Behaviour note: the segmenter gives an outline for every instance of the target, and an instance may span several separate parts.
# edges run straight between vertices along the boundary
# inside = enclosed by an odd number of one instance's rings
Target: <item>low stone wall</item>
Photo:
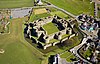
[[[77,34],[74,34],[70,35],[68,39],[69,39],[75,36]]]
[[[56,33],[49,35],[49,38],[50,40],[54,38],[55,34]]]
[[[61,36],[62,35],[66,34],[67,29],[65,29],[59,32],[61,32]]]
[[[73,34],[60,41],[52,43],[53,44],[49,44],[45,46],[44,47],[45,50],[47,47],[54,46],[59,43],[64,42],[66,40],[71,38],[75,36],[77,34]]]
[[[52,44],[48,44],[43,47],[45,49],[48,47],[52,46]]]
[[[46,43],[49,43],[50,40],[48,39],[44,39],[45,44]]]
[[[59,40],[58,42],[54,42],[53,45],[54,46],[59,43],[61,42]]]
[[[37,39],[33,38],[30,34],[29,36],[32,41],[34,39],[36,42],[33,43],[39,43]]]
[[[63,42],[69,38],[67,36],[65,39],[61,40],[61,42]]]
[[[53,17],[48,18],[48,17],[44,18],[40,19],[42,20],[37,20],[33,22],[35,26],[36,24],[37,28],[38,26],[42,26],[48,23],[52,22],[53,18]]]

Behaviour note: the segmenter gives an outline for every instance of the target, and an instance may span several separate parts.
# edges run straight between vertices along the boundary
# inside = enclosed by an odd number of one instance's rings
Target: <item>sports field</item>
[[[41,64],[41,60],[40,60],[42,57],[42,53],[40,52],[32,46],[25,40],[24,41],[23,28],[23,21],[25,18],[20,19],[19,17],[19,19],[15,19],[11,20],[10,27],[10,34],[2,35],[0,35],[0,49],[4,49],[5,51],[5,53],[4,54],[0,54],[0,64]]]
[[[94,15],[93,10],[94,12],[94,3],[90,3],[90,0],[46,0],[57,6],[66,10],[71,13],[75,15],[80,15],[78,14],[84,13]]]
[[[13,8],[26,7],[33,6],[34,4],[34,0],[0,0],[0,8]]]

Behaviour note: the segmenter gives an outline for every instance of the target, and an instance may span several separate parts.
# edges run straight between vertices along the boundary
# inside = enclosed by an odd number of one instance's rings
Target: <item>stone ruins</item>
[[[42,48],[44,49],[48,48],[46,47],[54,46],[59,43],[61,43],[68,39],[71,39],[69,38],[73,37],[77,35],[73,30],[73,28],[74,24],[70,25],[70,23],[64,19],[61,18],[57,16],[48,16],[50,17],[43,18],[30,23],[28,25],[27,33],[25,34],[27,38],[28,37],[31,39],[40,46],[44,47]],[[49,35],[48,36],[47,32],[43,27],[43,25],[48,24],[46,23],[50,23],[51,22],[55,24],[55,26],[58,26],[56,27],[60,30],[59,31]],[[63,38],[61,37],[64,35],[69,35],[67,37]],[[57,41],[53,41],[51,42],[52,38],[53,39]]]

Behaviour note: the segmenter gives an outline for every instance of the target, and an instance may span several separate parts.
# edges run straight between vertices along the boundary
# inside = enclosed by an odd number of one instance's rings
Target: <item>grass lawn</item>
[[[48,7],[50,8],[46,8],[48,9],[52,12],[58,11],[58,9],[52,7]]]
[[[33,6],[34,4],[34,0],[0,0],[0,8],[12,8],[25,7]],[[5,6],[5,4],[6,4],[6,5]]]
[[[85,1],[79,0],[46,0],[57,6],[66,10],[71,13],[75,15],[80,15],[78,14],[84,13],[94,15],[94,11],[93,13],[94,9],[94,5],[93,7],[94,3],[90,3],[90,0],[83,0]]]
[[[85,51],[81,49],[80,50],[80,54],[85,58],[90,57],[92,54],[92,48],[89,47],[86,51]]]
[[[72,37],[69,41],[73,42],[69,45],[65,44],[67,45],[63,46],[63,50],[64,49],[68,50],[78,45],[81,41],[81,39],[78,39],[78,36],[74,36],[76,37]]]
[[[51,15],[55,15],[55,14],[60,17],[63,18],[68,18],[68,15],[60,11],[54,11],[56,12],[51,12]]]
[[[64,34],[63,36],[62,34],[62,39],[63,39],[69,36],[68,34]]]
[[[43,25],[43,27],[47,32],[48,36],[49,35],[53,33],[60,31],[59,30],[51,21],[50,23]]]
[[[9,22],[11,22],[10,25],[10,34],[2,35],[0,35],[0,49],[4,49],[5,51],[5,53],[4,54],[0,54],[0,64],[41,64],[41,60],[43,57],[41,52],[40,52],[28,43],[27,42],[25,39],[24,41],[23,28],[24,25],[23,25],[25,18],[20,18],[22,19],[18,18],[20,19],[13,19]]]
[[[30,17],[29,22],[33,22],[35,20],[39,20],[37,19],[44,18],[52,15],[48,13],[40,14],[36,14],[36,16],[33,12],[32,15]]]
[[[89,57],[91,54],[92,53],[90,49],[89,49],[85,51],[84,56]]]
[[[59,57],[64,58],[69,62],[72,62],[71,58],[72,59],[73,59],[77,58],[70,52],[67,51]]]

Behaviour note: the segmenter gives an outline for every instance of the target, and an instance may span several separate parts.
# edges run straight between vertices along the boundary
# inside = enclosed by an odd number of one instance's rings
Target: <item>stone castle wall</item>
[[[60,31],[52,34],[53,34],[47,35],[47,32],[46,32],[43,27],[42,28],[43,30],[40,30],[40,27],[43,26],[44,24],[47,24],[47,23],[52,22],[53,19],[53,17],[47,17],[40,20],[37,20],[37,21],[33,22],[34,28],[36,30],[36,35],[37,35],[37,37],[40,37],[41,36],[41,34],[44,34],[43,41],[44,41],[44,43],[47,44],[43,46],[44,49],[46,49],[47,47],[54,46],[59,43],[64,42],[65,40],[69,39],[75,36],[76,34],[73,34],[73,32],[72,32],[72,27],[68,26],[68,22],[62,19],[60,19],[59,21],[55,21],[61,23],[63,27],[65,27],[65,29]],[[58,39],[60,41],[54,42],[49,44],[49,43],[51,39],[54,39],[54,37],[56,36],[56,39]],[[62,39],[62,35],[64,35],[64,34],[69,34],[70,36],[66,37],[65,39]],[[30,32],[29,27],[27,32],[29,33]],[[31,38],[31,35],[30,35],[30,38]],[[36,41],[39,43],[37,40]],[[69,32],[67,33],[67,32]],[[57,19],[58,20],[58,19]],[[62,40],[61,39],[62,39]]]

